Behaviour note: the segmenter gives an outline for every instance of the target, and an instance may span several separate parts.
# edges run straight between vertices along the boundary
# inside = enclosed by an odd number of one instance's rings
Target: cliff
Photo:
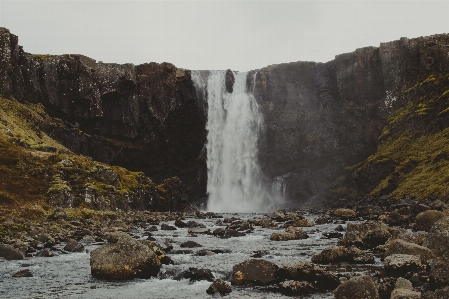
[[[74,153],[92,157],[94,160],[108,164],[121,166],[133,171],[142,171],[156,182],[162,182],[165,178],[177,176],[189,186],[188,193],[193,196],[206,193],[201,188],[201,180],[206,179],[199,172],[198,160],[206,138],[204,111],[201,104],[197,102],[196,92],[191,80],[189,71],[178,69],[170,63],[152,63],[135,66],[131,64],[120,65],[102,63],[81,55],[33,55],[25,52],[18,44],[18,38],[4,28],[0,28],[0,93],[6,98],[13,98],[22,103],[42,103],[50,117],[62,119],[63,125],[55,126],[45,123],[40,123],[40,128],[58,142]]]
[[[446,144],[448,80],[449,68],[449,35],[443,34],[412,39],[402,38],[398,40],[340,55],[328,63],[298,62],[269,66],[249,73],[249,81],[256,76],[254,93],[264,116],[264,131],[259,141],[260,163],[268,184],[275,182],[284,186],[286,198],[295,202],[322,203],[332,199],[387,195],[399,198],[410,196],[420,198],[444,195],[449,184],[449,173],[444,171],[449,151]],[[0,91],[4,104],[8,98],[21,105],[41,104],[45,117],[33,122],[32,131],[45,133],[52,140],[70,153],[91,157],[95,161],[125,168],[131,171],[142,171],[157,186],[169,177],[178,176],[186,185],[191,199],[204,198],[206,182],[204,145],[206,141],[206,105],[196,93],[190,71],[177,68],[170,63],[128,64],[122,65],[101,63],[81,55],[34,55],[24,52],[16,36],[1,27],[0,32]],[[227,79],[226,88],[232,90],[232,83]],[[418,184],[424,192],[416,191]],[[428,147],[426,154],[420,149]]]
[[[278,177],[286,186],[286,197],[292,200],[316,202],[335,198],[394,194],[407,196],[407,188],[400,193],[394,193],[396,187],[380,192],[372,192],[379,184],[388,178],[403,161],[398,159],[388,167],[366,161],[368,157],[381,151],[385,143],[385,127],[391,126],[391,118],[401,109],[412,101],[416,107],[424,100],[423,95],[428,94],[428,100],[440,96],[440,101],[448,100],[442,94],[449,86],[442,78],[437,85],[428,85],[410,93],[410,88],[432,75],[444,77],[449,70],[449,34],[411,39],[404,38],[375,47],[362,48],[350,53],[339,55],[332,61],[326,63],[300,62],[268,66],[257,71],[255,94],[264,114],[266,128],[260,146],[261,150],[260,159],[265,174],[272,180]],[[422,114],[420,123],[432,127],[434,131],[442,131],[447,127],[446,114],[439,112],[446,107],[442,105],[433,113]],[[394,153],[404,153],[402,159],[409,159],[405,148],[396,147]],[[448,187],[449,177],[446,173],[440,181],[444,189]],[[403,124],[396,129],[397,133],[409,131],[411,127]],[[433,148],[432,156],[448,148]],[[364,166],[358,169],[350,166],[361,162]],[[417,141],[416,136],[409,140],[412,145]],[[417,197],[427,197],[431,193],[427,193]]]

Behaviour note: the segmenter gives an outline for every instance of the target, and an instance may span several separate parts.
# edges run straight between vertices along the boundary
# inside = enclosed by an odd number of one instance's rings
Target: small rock
[[[204,228],[189,228],[188,231],[189,234],[211,234],[210,229]]]
[[[213,233],[214,236],[224,236],[225,232],[225,229],[223,228],[218,228],[214,230]]]
[[[65,251],[72,252],[80,252],[84,251],[84,246],[76,241],[77,240],[71,239],[66,243],[66,244],[64,248]]]
[[[223,296],[224,296],[232,292],[232,290],[229,284],[219,278],[212,283],[206,291],[206,293],[212,295],[218,293]]]
[[[158,231],[158,230],[157,226],[152,226],[148,228],[147,231],[151,231],[150,232],[154,231]]]
[[[161,230],[177,230],[176,227],[170,225],[164,224],[161,225]]]
[[[338,232],[323,232],[322,235],[327,238],[339,238],[343,237],[343,234]]]
[[[47,249],[43,249],[43,250],[39,252],[36,256],[39,257],[52,257],[54,256],[52,252]]]
[[[291,226],[284,231],[286,232],[273,232],[270,238],[270,240],[277,241],[282,241],[295,240],[304,239],[308,238],[308,235],[304,232],[303,232],[301,228],[298,228]]]
[[[345,230],[342,225],[338,225],[335,229],[335,231],[336,231],[340,232],[345,231]]]
[[[226,229],[224,234],[223,237],[226,238],[236,237],[245,236],[246,234],[242,232],[237,231],[233,229]]]
[[[326,214],[324,214],[320,216],[314,220],[315,224],[326,224],[332,222],[332,218],[328,215]]]
[[[179,219],[177,219],[174,224],[175,224],[176,227],[180,228],[184,228],[188,226],[186,223]]]
[[[212,251],[204,249],[203,250],[199,250],[196,254],[198,256],[209,256],[216,255],[216,253]]]
[[[346,220],[355,220],[356,218],[356,212],[350,209],[349,209],[340,208],[333,211],[333,216],[338,217],[341,219]]]
[[[215,278],[210,269],[200,269],[192,267],[191,267],[187,270],[181,273],[177,278],[177,280],[185,278],[186,279],[188,279],[193,282],[194,281],[198,281],[205,280],[213,282]]]
[[[6,135],[10,136],[11,138],[13,135],[12,131],[8,128],[6,130]]]
[[[20,271],[12,275],[12,277],[17,277],[15,278],[24,277],[33,277],[33,276],[29,269],[25,269]]]
[[[187,241],[183,243],[179,246],[182,248],[189,248],[202,247],[202,245],[197,243],[193,241]]]

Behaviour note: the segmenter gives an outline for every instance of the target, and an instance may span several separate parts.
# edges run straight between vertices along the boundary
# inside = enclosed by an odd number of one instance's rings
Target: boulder
[[[308,262],[299,262],[281,266],[277,272],[276,277],[281,280],[306,281],[312,283],[314,287],[318,289],[323,290],[335,289],[339,284],[339,278],[331,272],[327,271],[323,268]]]
[[[24,258],[24,254],[17,250],[12,247],[12,246],[4,244],[0,244],[0,257],[2,257],[6,259],[7,260],[23,260]]]
[[[226,229],[224,233],[223,238],[227,238],[236,237],[244,236],[247,235],[243,232],[240,232],[236,230],[232,229]]]
[[[434,291],[429,291],[425,292],[423,298],[426,299],[449,299],[449,287],[445,287],[447,288],[439,289],[438,289]]]
[[[161,230],[177,230],[176,227],[170,225],[164,224],[161,225]]]
[[[178,275],[177,280],[182,279],[189,279],[191,282],[205,280],[213,282],[215,278],[210,269],[201,269],[193,267],[190,267],[188,270],[184,271]]]
[[[402,240],[398,239],[396,239],[387,243],[388,247],[385,254],[387,256],[395,254],[403,254],[416,255],[420,256],[423,261],[425,261],[435,257],[432,251],[426,247],[422,246]]]
[[[348,248],[341,246],[333,246],[328,248],[327,248],[312,257],[312,262],[320,264],[337,263],[341,262],[358,263],[374,263],[374,257],[371,255],[361,250],[354,246]]]
[[[315,224],[326,224],[332,222],[332,218],[328,215],[326,214],[324,214],[320,216],[314,220]]]
[[[286,232],[273,232],[270,238],[270,240],[277,241],[282,241],[295,240],[304,239],[308,238],[308,235],[304,232],[303,232],[301,228],[290,226],[284,231]]]
[[[186,223],[183,221],[179,219],[175,220],[175,221],[174,225],[179,228],[183,228],[188,227],[187,223]]]
[[[279,291],[284,294],[286,295],[293,296],[297,296],[306,295],[317,292],[318,290],[312,283],[305,281],[296,281],[288,280],[279,283]]]
[[[347,230],[346,234],[338,243],[338,245],[347,246],[355,245],[355,246],[363,248],[372,248],[385,243],[391,235],[388,230],[388,226],[380,221],[368,221],[364,223],[358,224],[349,223],[347,226]]]
[[[220,279],[217,279],[212,283],[206,291],[206,293],[212,295],[217,293],[223,296],[224,296],[232,292],[231,286],[226,282]]]
[[[107,243],[99,247],[91,252],[90,264],[91,268],[91,273],[94,277],[115,280],[121,280],[135,278],[148,278],[152,276],[156,276],[161,268],[161,264],[155,253],[146,245],[134,239],[125,233],[117,232],[110,235],[109,241],[112,243]]]
[[[185,248],[189,248],[202,247],[202,245],[197,243],[198,242],[193,241],[189,241],[191,240],[187,241],[181,244],[180,247]]]
[[[18,278],[25,277],[33,277],[33,275],[30,271],[29,269],[26,269],[22,270],[13,274],[12,277]]]
[[[52,257],[55,255],[52,252],[47,249],[44,249],[35,255],[38,257]]]
[[[306,219],[298,219],[294,222],[294,226],[299,227],[311,227],[315,225],[314,222],[311,221]]]
[[[433,251],[436,256],[440,256],[445,253],[449,252],[449,217],[446,217],[439,220],[433,225],[428,234],[425,242],[425,246],[429,248]]]
[[[398,278],[394,289],[391,294],[391,299],[417,299],[421,298],[421,293],[419,292],[413,291],[413,287],[411,282],[409,280],[402,278]]]
[[[404,227],[409,224],[412,219],[412,212],[410,207],[409,206],[405,206],[394,210],[384,219],[385,223],[390,224],[388,225],[402,226]]]
[[[428,210],[418,214],[415,219],[415,225],[414,229],[418,231],[424,231],[428,232],[437,221],[446,216],[443,212],[435,210]]]
[[[335,217],[337,217],[344,220],[355,220],[356,218],[356,212],[350,209],[339,208],[339,209],[334,210],[332,214]]]
[[[420,256],[415,255],[403,254],[393,254],[385,258],[384,263],[385,271],[389,276],[400,277],[404,276],[408,272],[418,272],[421,270],[425,270],[425,265],[422,264]]]
[[[83,244],[79,243],[75,240],[74,239],[70,239],[66,244],[64,248],[65,251],[72,252],[81,252],[85,249],[84,248]]]
[[[234,285],[245,285],[249,284],[256,285],[266,285],[271,284],[276,282],[276,274],[279,268],[276,264],[262,259],[252,259],[235,265],[234,264],[232,277],[231,282]]]
[[[379,299],[379,295],[377,289],[374,284],[372,280],[369,276],[358,276],[360,277],[355,277],[343,283],[335,289],[333,293],[336,299]]]

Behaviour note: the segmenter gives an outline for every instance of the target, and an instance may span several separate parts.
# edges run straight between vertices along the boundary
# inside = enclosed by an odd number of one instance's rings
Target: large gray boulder
[[[110,235],[109,242],[103,245],[91,252],[90,264],[91,268],[91,273],[94,277],[115,280],[122,280],[136,278],[148,278],[152,276],[156,276],[161,268],[161,264],[158,258],[151,248],[145,244],[134,239],[125,233],[118,232]]]
[[[369,276],[358,276],[360,277],[355,277],[343,283],[333,292],[336,299],[379,299],[379,295],[376,287],[372,280]]]

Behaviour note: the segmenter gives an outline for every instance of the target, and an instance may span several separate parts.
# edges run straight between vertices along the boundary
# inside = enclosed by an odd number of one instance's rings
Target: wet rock
[[[410,222],[412,219],[412,212],[410,206],[406,206],[399,208],[392,211],[384,220],[384,222],[390,225],[401,226],[406,227]]]
[[[225,229],[223,228],[218,228],[214,230],[213,233],[214,236],[224,236],[225,232]]]
[[[285,295],[294,296],[306,295],[314,293],[318,291],[318,290],[312,283],[305,281],[298,281],[286,280],[288,281],[280,282],[279,285],[279,291]]]
[[[425,247],[399,239],[395,239],[387,243],[388,247],[385,254],[387,256],[395,254],[403,254],[416,255],[420,256],[423,261],[428,260],[435,257],[432,251],[429,249]]]
[[[367,222],[359,224],[348,223],[346,235],[338,242],[338,245],[347,246],[354,245],[361,248],[372,248],[379,245],[385,244],[385,243],[391,235],[388,230],[388,226],[383,223],[379,221],[367,221]]]
[[[338,232],[323,232],[322,235],[327,238],[339,238],[343,237],[343,234]]]
[[[47,249],[44,249],[38,253],[37,254],[36,256],[39,257],[52,257],[55,255],[52,252]]]
[[[269,251],[267,250],[258,250],[254,252],[251,256],[253,258],[260,258],[264,256],[269,254]]]
[[[94,238],[89,235],[84,237],[78,242],[81,244],[85,246],[88,246],[96,242]]]
[[[189,221],[185,224],[187,224],[187,227],[192,228],[206,228],[206,226],[204,224],[196,222],[197,221]]]
[[[312,256],[312,262],[320,264],[335,263],[343,262],[356,263],[374,263],[374,258],[371,254],[366,253],[354,246],[348,248],[341,246],[334,246],[325,249],[318,254]]]
[[[162,249],[166,252],[168,252],[173,249],[173,246],[171,242],[169,241],[171,240],[165,239],[164,242],[165,248]]]
[[[158,230],[157,226],[154,225],[150,227],[146,230],[151,232],[154,231],[158,231]]]
[[[170,225],[164,224],[161,225],[161,230],[177,230],[176,227]]]
[[[43,243],[45,243],[49,242],[54,244],[55,243],[55,239],[51,236],[48,234],[41,234],[38,238],[37,240]]]
[[[169,264],[174,264],[170,257],[167,256],[165,250],[157,243],[153,241],[147,240],[139,240],[139,242],[140,242],[148,247],[154,252],[161,263],[162,264],[168,265]]]
[[[230,229],[238,231],[244,231],[249,232],[254,230],[251,223],[245,222],[239,222],[237,223],[233,223],[230,225],[229,225],[227,229],[229,230]]]
[[[425,242],[425,246],[432,250],[436,256],[441,256],[444,254],[449,252],[449,217],[445,217],[437,221],[429,231]]]
[[[428,233],[423,231],[417,231],[415,232],[404,229],[405,228],[390,227],[389,230],[392,236],[391,236],[390,240],[397,239],[401,239],[407,242],[414,243],[419,245],[423,245],[425,243]]]
[[[306,219],[299,219],[294,222],[294,226],[299,227],[311,227],[315,225],[314,222],[311,221]]]
[[[196,254],[198,256],[209,256],[216,255],[216,253],[212,251],[204,249],[203,250],[199,250]]]
[[[193,254],[193,251],[188,249],[181,249],[179,250],[173,250],[172,249],[171,254]]]
[[[277,272],[276,276],[279,280],[283,280],[306,281],[312,283],[314,287],[318,289],[323,290],[335,289],[339,284],[339,278],[331,272],[326,270],[320,266],[314,265],[308,262],[299,262],[281,266]]]
[[[81,252],[85,249],[84,248],[83,244],[78,243],[76,240],[72,239],[70,239],[66,244],[63,250],[67,251],[68,252]]]
[[[205,280],[213,282],[215,278],[210,269],[202,269],[191,267],[188,270],[184,271],[178,275],[177,280],[184,279],[188,279],[193,282],[194,281],[198,281]]]
[[[114,243],[107,243],[92,251],[90,260],[91,272],[94,277],[117,280],[131,279],[135,277],[146,278],[157,275],[160,269],[161,264],[155,253],[149,247],[134,239],[127,234],[118,232],[111,234],[110,240]]]
[[[443,212],[435,210],[428,210],[418,214],[415,219],[415,225],[414,229],[418,231],[424,231],[428,232],[437,221],[445,217],[445,215]]]
[[[345,229],[342,225],[338,225],[335,229],[335,231],[341,232],[346,230]]]
[[[0,257],[2,257],[6,259],[7,260],[21,260],[25,258],[23,254],[9,245],[4,244],[0,244]]]
[[[339,208],[339,209],[334,210],[332,214],[335,217],[337,217],[344,220],[355,220],[356,218],[356,212],[350,209]]]
[[[181,248],[189,248],[202,247],[202,245],[197,243],[193,241],[189,241],[191,240],[185,242],[180,245]]]
[[[232,229],[226,229],[223,237],[226,238],[236,237],[245,236],[246,234],[242,232],[237,231]]]
[[[384,261],[385,272],[390,276],[399,277],[404,276],[408,272],[418,272],[422,270],[425,270],[425,266],[421,263],[421,259],[418,255],[398,254],[392,254],[394,255],[387,256]]]
[[[270,240],[277,241],[282,241],[295,240],[304,239],[308,238],[308,235],[300,228],[299,228],[291,226],[284,231],[286,232],[273,232],[270,238]]]
[[[369,276],[358,276],[360,277],[355,277],[343,283],[333,292],[336,299],[379,299],[379,295],[377,289],[374,284],[372,280]]]
[[[324,214],[320,216],[314,220],[315,224],[326,224],[332,222],[332,218],[328,215],[326,214]]]
[[[206,228],[189,228],[188,231],[188,233],[193,235],[200,234],[211,234],[210,229]]]
[[[33,275],[30,271],[29,269],[26,269],[22,270],[13,274],[12,277],[18,278],[25,277],[33,277]]]
[[[276,273],[279,268],[276,264],[262,259],[252,259],[233,266],[233,272],[231,282],[234,285],[245,285],[249,284],[256,285],[266,285],[271,284],[276,282]]]
[[[393,277],[385,277],[378,280],[377,280],[375,284],[378,290],[379,295],[380,299],[390,299],[391,293],[394,290],[396,282],[397,279]]]
[[[255,226],[262,226],[264,228],[268,228],[277,227],[277,224],[274,222],[269,218],[262,218],[264,219],[255,220],[254,223]]]
[[[399,277],[401,278],[398,278],[394,289],[391,294],[391,299],[417,299],[421,298],[421,294],[422,293],[413,291],[413,287],[411,282],[409,280]]]
[[[231,286],[226,282],[220,279],[217,279],[212,283],[206,291],[206,293],[212,295],[217,293],[223,296],[224,296],[232,292]]]
[[[180,228],[184,228],[188,226],[187,223],[186,223],[183,221],[179,219],[177,219],[174,224],[176,227]]]

